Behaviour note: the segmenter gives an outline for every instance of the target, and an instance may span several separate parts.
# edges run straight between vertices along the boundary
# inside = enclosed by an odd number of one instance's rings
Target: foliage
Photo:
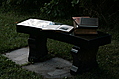
[[[33,5],[37,6],[43,4],[44,2],[48,2],[48,0],[7,0],[7,4],[14,5]]]
[[[112,29],[114,26],[114,24],[118,24],[119,22],[118,21],[119,15],[119,11],[118,7],[119,9],[118,0],[81,0],[79,1],[77,0],[79,2],[75,2],[75,4],[79,3],[79,7],[84,9],[81,10],[83,10],[82,14],[84,15],[88,15],[92,17],[98,17],[100,21],[101,24],[106,26],[110,26]],[[73,1],[77,1],[75,0],[73,0]]]
[[[118,23],[119,13],[119,8],[118,10],[119,6],[118,3],[119,1],[117,0],[1,0],[2,4],[2,6],[3,4],[5,8],[6,7],[5,9],[6,11],[9,5],[10,9],[15,9],[15,11],[20,10],[23,12],[24,11],[30,13],[37,12],[43,15],[43,14],[48,16],[49,17],[61,18],[66,17],[64,18],[68,17],[69,18],[73,16],[83,16],[98,17],[101,25],[106,26],[113,28],[118,25],[119,21]],[[115,25],[115,26],[113,25],[114,23]],[[6,6],[7,4],[7,8]]]
[[[64,18],[68,17],[68,18],[72,16],[83,16],[98,17],[99,19],[100,25],[102,26],[106,26],[112,28],[114,28],[117,24],[118,26],[119,21],[118,23],[119,18],[118,20],[119,16],[119,9],[118,0],[64,0],[66,1],[62,0],[52,0],[48,3],[45,3],[43,8],[42,6],[40,9],[40,11],[46,15],[50,16],[51,17],[58,17],[56,18],[66,17]]]
[[[44,3],[49,2],[49,0],[4,0],[6,1],[2,1],[2,7],[5,8],[5,12],[7,8],[7,11],[12,10],[21,12],[22,10],[22,12],[31,13],[32,11],[32,13],[39,10],[39,8],[43,6]],[[10,9],[9,10],[9,8],[10,8]]]
[[[48,3],[46,3],[43,5],[45,6],[40,9],[42,13],[43,12],[45,14],[47,14],[52,17],[57,17],[55,16],[59,17],[63,17],[61,16],[65,17],[70,14],[72,14],[71,0],[52,0]]]

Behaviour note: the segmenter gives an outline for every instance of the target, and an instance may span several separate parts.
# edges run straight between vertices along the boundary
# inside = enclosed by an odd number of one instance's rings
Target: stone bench
[[[53,31],[48,31],[42,30],[38,28],[28,26],[28,27],[26,26],[16,25],[17,29],[16,28],[17,32],[22,33],[28,34],[30,35],[28,39],[29,50],[29,54],[28,61],[33,62],[39,62],[41,58],[42,58],[48,55],[47,44],[46,46],[47,42],[47,38],[48,38],[64,42],[74,45],[75,46],[71,48],[71,54],[73,58],[72,68],[70,69],[70,73],[73,75],[79,74],[90,70],[91,69],[96,68],[94,67],[98,67],[98,64],[96,60],[96,56],[99,48],[99,46],[101,46],[111,43],[111,36],[112,35],[101,32],[97,32],[99,33],[96,35],[86,35],[82,36],[84,35],[78,36],[74,35],[73,32],[68,34],[68,33]]]

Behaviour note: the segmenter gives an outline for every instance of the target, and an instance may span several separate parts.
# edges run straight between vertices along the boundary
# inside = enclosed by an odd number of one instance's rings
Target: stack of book
[[[74,34],[97,34],[98,22],[98,18],[82,17],[72,17],[75,30],[74,29]]]

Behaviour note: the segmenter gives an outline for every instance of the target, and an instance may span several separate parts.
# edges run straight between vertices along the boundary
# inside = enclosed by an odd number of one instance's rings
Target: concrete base
[[[71,77],[70,73],[70,69],[72,65],[71,63],[63,59],[59,58],[53,58],[44,62],[38,63],[36,63],[32,65],[26,66],[24,66],[22,67],[31,71],[33,71],[42,75],[46,78],[58,78]]]
[[[68,61],[61,58],[55,57],[57,58],[53,58],[44,62],[40,62],[38,63],[32,64],[25,66],[22,67],[24,68],[31,71],[35,72],[41,75],[45,78],[52,78],[50,79],[57,78],[72,77],[70,74],[70,69],[72,65],[73,64]],[[5,54],[4,56],[8,57],[10,59],[17,64],[21,65],[24,64],[28,63],[28,54],[29,50],[28,52],[29,48],[27,47],[25,48],[23,48],[16,50],[13,51]]]

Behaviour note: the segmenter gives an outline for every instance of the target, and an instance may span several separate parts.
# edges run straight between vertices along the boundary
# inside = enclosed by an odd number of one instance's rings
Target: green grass
[[[103,46],[100,47],[97,55],[97,60],[99,64],[99,68],[75,77],[72,78],[75,79],[118,79],[119,77],[119,42],[118,37],[119,39],[119,35],[118,31],[107,29],[98,29],[106,33],[108,33],[112,34],[112,43],[107,45]],[[0,13],[0,53],[4,53],[9,51],[23,47],[28,45],[27,40],[29,35],[24,34],[16,32],[16,22],[18,22],[27,18],[34,17],[38,17],[43,19],[43,17],[40,17],[39,16],[41,15],[23,15],[17,14],[11,12],[7,13]],[[0,79],[36,79],[43,79],[42,77],[37,74],[34,73],[21,68],[21,66],[17,65],[13,62],[0,54]],[[70,54],[70,50],[72,46],[72,45],[63,42],[55,41],[57,40],[48,39],[48,44],[47,42],[49,52],[55,56],[61,57],[68,60],[71,60],[72,58]],[[54,19],[53,21],[59,22],[72,25],[72,20],[70,19],[71,20]],[[53,20],[51,19],[47,18],[50,20]],[[45,19],[47,19],[46,17]]]
[[[33,72],[31,72],[21,68],[19,65],[17,65],[13,62],[7,58],[3,56],[0,54],[0,79],[41,79],[43,78],[39,75]]]
[[[0,13],[0,52],[3,53],[11,50],[17,48],[22,47],[27,45],[27,39],[28,35],[22,34],[17,33],[16,30],[16,25],[15,27],[16,23],[17,22],[18,22],[23,19],[28,18],[26,17],[22,17],[22,18],[19,16],[12,15],[10,14],[6,14]]]

